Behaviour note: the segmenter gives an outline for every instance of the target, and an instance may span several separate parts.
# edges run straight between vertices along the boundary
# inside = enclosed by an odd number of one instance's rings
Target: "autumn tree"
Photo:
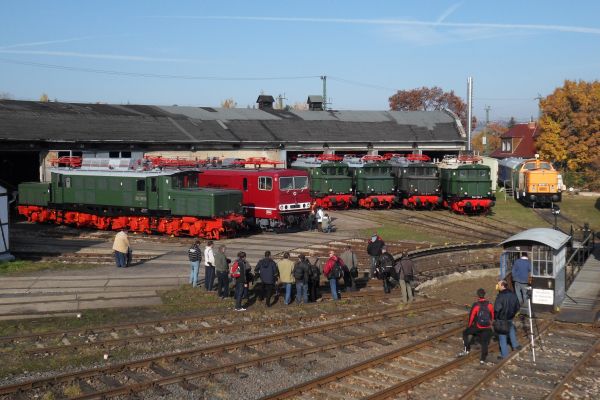
[[[448,109],[456,114],[465,128],[467,127],[467,106],[460,97],[456,96],[454,91],[445,92],[440,88],[436,86],[431,88],[424,87],[410,90],[405,90],[399,91],[389,98],[390,109],[396,111],[424,111]],[[476,123],[476,118],[472,117],[472,129],[475,129]]]
[[[539,134],[536,139],[536,145],[541,157],[556,162],[564,168],[566,173],[580,173],[583,178],[583,183],[593,189],[600,189],[600,153],[597,148],[600,144],[600,81],[589,82],[581,81],[577,82],[567,80],[562,87],[557,88],[553,93],[540,100],[540,108],[542,113],[539,123]]]
[[[222,101],[221,102],[221,107],[224,108],[230,109],[231,108],[235,108],[237,107],[237,103],[233,98],[229,98]]]
[[[472,145],[473,149],[481,154],[489,154],[499,148],[501,144],[501,140],[500,137],[509,129],[501,124],[495,123],[490,123],[485,127],[483,131],[473,137],[472,141]],[[483,139],[484,135],[486,137],[487,145],[483,145]]]
[[[45,93],[43,93],[40,97],[39,101],[42,102],[49,102],[49,98],[47,94]]]

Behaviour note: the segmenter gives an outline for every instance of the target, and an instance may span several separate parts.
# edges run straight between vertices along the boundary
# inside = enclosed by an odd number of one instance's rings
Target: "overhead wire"
[[[50,64],[13,60],[0,58],[0,62],[37,67],[61,70],[112,75],[148,78],[173,79],[192,80],[227,81],[250,81],[273,80],[289,80],[310,79],[319,78],[321,75],[307,76],[251,77],[235,77],[213,76],[176,75],[132,72],[110,70],[89,68],[66,66],[64,65]]]

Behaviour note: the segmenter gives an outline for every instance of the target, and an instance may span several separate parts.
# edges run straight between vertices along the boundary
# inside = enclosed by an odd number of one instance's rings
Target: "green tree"
[[[539,134],[536,139],[536,145],[541,157],[549,159],[558,163],[569,173],[581,173],[587,185],[594,190],[600,188],[600,173],[596,166],[600,164],[598,148],[600,144],[600,81],[587,82],[583,81],[576,82],[567,80],[562,87],[558,88],[551,94],[540,100],[540,108],[542,112],[539,127]]]

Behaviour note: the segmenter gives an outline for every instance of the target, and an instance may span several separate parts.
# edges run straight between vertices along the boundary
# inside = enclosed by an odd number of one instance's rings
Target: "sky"
[[[260,93],[285,97],[284,104],[304,103],[309,94],[322,94],[322,76],[327,76],[327,96],[334,110],[389,110],[388,98],[398,90],[437,86],[466,99],[468,76],[473,78],[473,110],[479,120],[485,120],[485,108],[489,106],[490,121],[515,119],[525,121],[538,116],[538,97],[550,94],[566,80],[599,80],[600,70],[600,2],[596,0],[562,1],[555,0],[455,1],[360,1],[348,0],[258,1],[236,0],[222,1],[80,1],[6,1],[0,1],[0,93],[19,100],[38,100],[42,92],[59,101],[201,106],[218,107],[224,99],[233,98],[239,107],[253,106]]]

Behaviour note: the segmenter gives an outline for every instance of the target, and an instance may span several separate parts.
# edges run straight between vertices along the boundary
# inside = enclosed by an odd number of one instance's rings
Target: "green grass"
[[[489,216],[495,219],[500,219],[524,228],[545,227],[549,224],[532,211],[532,209],[521,204],[511,197],[505,198],[505,192],[496,191],[496,203]]]
[[[424,230],[420,230],[419,227],[412,225],[388,223],[376,229],[379,236],[385,241],[397,241],[406,240],[431,243],[436,244],[443,244],[447,242],[453,242],[457,239],[454,239]],[[375,229],[372,228],[360,230],[362,236],[366,238],[370,237]]]
[[[40,261],[31,261],[18,260],[14,261],[0,263],[0,276],[16,276],[33,272],[43,271],[58,270],[64,271],[67,270],[77,270],[97,268],[99,264],[69,263]]]
[[[596,204],[600,205],[600,197],[587,197],[575,195],[571,195],[563,194],[562,201],[559,205],[562,213],[580,226],[584,226],[584,223],[589,223],[591,229],[597,232],[600,232],[600,209],[596,208]]]

